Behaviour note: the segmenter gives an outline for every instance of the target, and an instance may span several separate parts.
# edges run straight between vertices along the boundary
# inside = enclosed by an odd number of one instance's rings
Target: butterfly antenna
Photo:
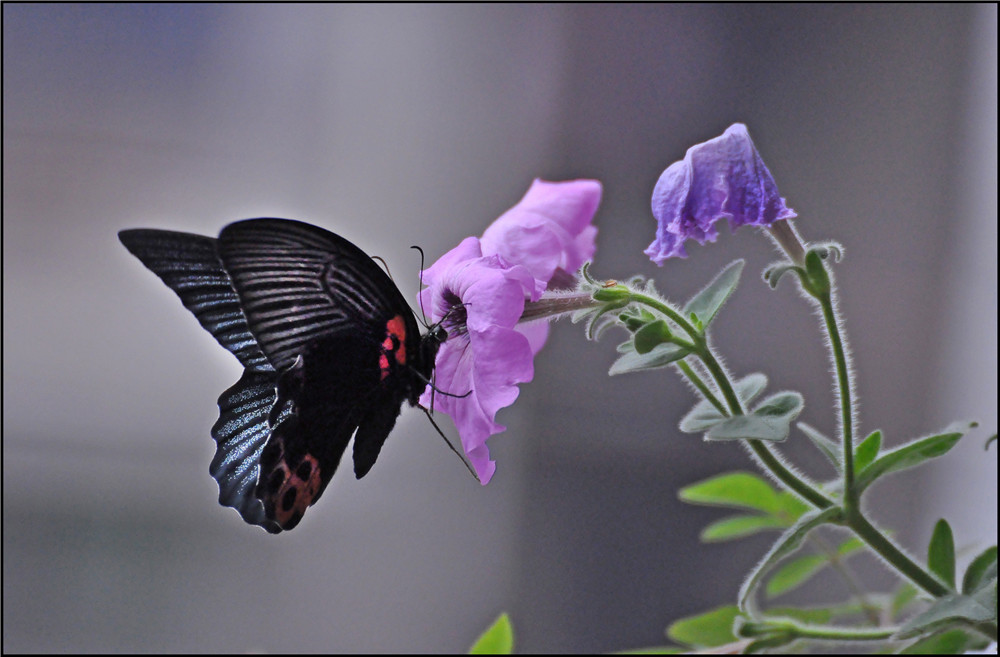
[[[478,475],[462,454],[457,450],[434,420],[429,409],[423,406],[419,406],[425,413],[429,421],[451,450],[460,459],[467,469],[477,481],[481,483]]]
[[[422,289],[424,286],[422,279],[422,275],[424,270],[425,259],[425,255],[421,247],[417,245],[411,245],[411,249],[417,250],[420,255],[419,284],[418,289]],[[421,314],[425,328],[430,328],[430,324],[428,321],[423,305],[423,299],[422,295],[418,294],[418,301],[420,306]]]
[[[395,282],[392,276],[391,272],[387,263],[383,258],[377,255],[371,255],[370,257],[374,260],[379,261],[382,265],[390,279]]]

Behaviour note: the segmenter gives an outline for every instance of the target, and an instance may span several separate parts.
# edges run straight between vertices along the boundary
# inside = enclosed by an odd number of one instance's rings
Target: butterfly
[[[274,534],[294,528],[327,487],[353,435],[354,472],[359,479],[371,470],[406,401],[415,407],[433,372],[435,355],[448,334],[437,324],[421,337],[415,316],[395,284],[370,256],[344,238],[311,224],[286,219],[262,218],[239,221],[225,226],[217,239],[189,233],[150,229],[131,229],[118,232],[121,243],[176,293],[205,329],[245,367],[241,379],[218,397],[220,416],[210,431],[218,446],[209,471],[219,486],[219,503],[236,509],[244,520]]]

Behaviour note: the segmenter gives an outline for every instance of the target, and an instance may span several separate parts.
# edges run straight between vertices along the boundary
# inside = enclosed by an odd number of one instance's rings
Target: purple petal
[[[721,136],[688,149],[684,160],[674,163],[662,173],[652,194],[652,210],[657,222],[656,240],[644,251],[659,266],[669,257],[687,257],[684,242],[690,238],[702,244],[715,241],[718,235],[714,225],[717,220],[726,217],[732,230],[744,225],[766,226],[778,221],[795,217],[796,213],[785,205],[785,200],[780,197],[775,181],[760,157],[743,124],[734,124]]]
[[[557,267],[574,272],[595,253],[596,228],[591,223],[600,201],[602,191],[601,184],[594,180],[578,180],[562,182],[550,182],[536,179],[523,198],[513,207],[498,218],[482,235],[483,255],[498,254],[506,263],[524,265],[537,280],[547,284]]]

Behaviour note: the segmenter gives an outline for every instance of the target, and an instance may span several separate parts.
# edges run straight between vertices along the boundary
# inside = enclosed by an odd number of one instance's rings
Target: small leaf
[[[809,532],[821,525],[841,521],[841,510],[837,507],[829,507],[823,510],[815,509],[805,514],[774,543],[768,552],[754,568],[748,576],[741,587],[738,600],[740,608],[750,615],[754,616],[752,595],[765,575],[783,559],[797,550]]]
[[[779,511],[780,506],[775,489],[765,480],[757,475],[745,472],[735,472],[720,475],[682,488],[677,495],[681,500],[693,504],[753,509],[769,514]]]
[[[811,426],[800,421],[796,426],[798,427],[835,467],[839,473],[841,467],[839,448],[836,443]]]
[[[917,466],[930,459],[946,454],[970,428],[977,426],[976,423],[957,423],[952,425],[943,433],[915,440],[883,454],[877,458],[866,468],[858,473],[855,480],[855,489],[859,494],[878,478],[889,473]]]
[[[811,508],[811,507],[795,495],[787,491],[780,491],[777,497],[780,509],[778,515],[787,521],[788,527],[792,524]]]
[[[507,613],[501,613],[494,623],[479,637],[469,650],[469,654],[513,654],[513,630]]]
[[[966,594],[971,594],[977,590],[983,582],[988,581],[991,576],[995,579],[997,576],[997,546],[995,545],[988,548],[974,559],[970,564],[966,570],[963,579],[962,591]]]
[[[721,413],[716,407],[706,400],[701,400],[681,420],[679,427],[684,433],[701,433],[726,420],[730,417]],[[748,404],[759,395],[766,386],[767,378],[763,373],[753,373],[736,382],[733,387],[737,395],[744,404]]]
[[[736,539],[751,535],[765,530],[782,529],[790,524],[773,515],[739,515],[721,519],[710,524],[703,529],[700,535],[700,540],[704,542],[717,542]]]
[[[906,622],[894,636],[895,639],[909,639],[959,623],[974,625],[991,621],[996,621],[996,610],[984,601],[971,596],[956,594],[950,594],[935,600],[927,610]],[[995,602],[995,587],[992,593]]]
[[[936,523],[929,545],[928,554],[928,568],[951,588],[955,589],[955,551],[952,531],[949,525],[943,518]]]
[[[772,575],[765,588],[766,597],[773,597],[794,589],[809,579],[829,563],[827,556],[814,554],[798,558],[787,562]]]
[[[781,425],[775,426],[774,422],[752,416],[736,416],[714,426],[705,434],[705,440],[716,441],[761,440],[776,442],[783,441],[787,436],[787,431],[782,430]]]
[[[737,637],[733,633],[733,626],[736,618],[740,613],[736,606],[723,606],[699,615],[680,619],[669,626],[667,630],[667,636],[674,641],[689,646],[699,648],[706,648],[724,645],[736,641]]]
[[[789,392],[787,391],[775,394],[767,398],[753,410],[753,415],[760,417],[784,417],[789,416],[793,419],[800,413],[804,404],[802,395],[796,392]]]
[[[762,373],[752,373],[737,381],[734,385],[735,392],[739,398],[744,404],[749,405],[765,388],[768,380],[766,375]]]
[[[893,596],[891,603],[892,618],[895,618],[902,612],[912,603],[918,599],[920,591],[911,583],[907,582],[903,582],[897,591]]]
[[[824,567],[836,560],[864,547],[864,543],[858,539],[853,538],[844,542],[837,548],[836,555],[830,556],[822,554],[808,555],[789,562],[782,566],[769,580],[765,588],[765,592],[768,597],[773,597],[794,589],[804,583]]]
[[[802,396],[795,392],[781,392],[766,398],[749,416],[735,416],[712,427],[706,434],[706,440],[726,441],[744,439],[750,439],[774,441],[782,441],[787,438],[790,428],[790,424],[802,410],[803,403]]]
[[[961,654],[967,651],[972,640],[971,636],[962,630],[956,629],[947,631],[919,640],[900,650],[899,654]]]
[[[691,353],[686,348],[670,343],[662,343],[643,355],[633,351],[626,352],[613,363],[609,371],[609,375],[616,375],[630,372],[661,368],[685,357]]]
[[[880,430],[876,430],[863,440],[855,449],[854,459],[855,471],[859,472],[868,466],[877,456],[881,446],[882,434]]]
[[[723,269],[703,290],[698,293],[685,305],[683,312],[685,316],[696,315],[703,325],[703,331],[715,317],[719,310],[735,289],[744,265],[744,260],[736,260]]]
[[[701,433],[724,421],[728,418],[706,400],[702,400],[695,405],[682,419],[679,424],[680,431],[687,433]]]
[[[837,555],[840,557],[845,557],[865,547],[865,543],[859,538],[850,538],[839,545],[837,549]]]
[[[776,289],[778,282],[783,275],[790,271],[796,271],[800,277],[804,274],[804,270],[800,267],[793,264],[789,264],[785,262],[780,262],[769,266],[764,270],[763,275],[764,280],[769,284],[772,289]]]
[[[790,561],[781,567],[769,580],[765,588],[765,592],[768,597],[774,597],[798,587],[809,579],[827,565],[840,560],[865,547],[864,542],[857,538],[850,538],[839,545],[834,555],[819,554],[809,555]]]
[[[636,352],[643,355],[649,353],[654,347],[668,342],[672,337],[672,333],[666,321],[662,319],[659,319],[648,323],[637,330],[633,338]]]

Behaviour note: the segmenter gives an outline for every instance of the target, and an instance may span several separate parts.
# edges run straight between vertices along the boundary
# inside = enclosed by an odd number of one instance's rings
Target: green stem
[[[631,301],[648,306],[660,312],[676,323],[690,336],[694,346],[694,352],[703,362],[725,398],[730,410],[729,415],[744,415],[745,412],[726,372],[709,347],[705,335],[694,327],[683,315],[667,304],[658,299],[640,293],[632,292]],[[747,444],[767,470],[788,488],[818,508],[830,508],[834,503],[803,478],[791,471],[771,449],[769,445],[759,440],[746,440]]]
[[[898,627],[880,628],[848,628],[824,625],[814,625],[793,623],[781,629],[800,639],[822,640],[829,641],[877,641],[888,640],[900,629]]]
[[[706,399],[723,415],[727,414],[726,408],[713,392],[708,387],[700,377],[685,360],[681,360],[676,363],[678,367]]]
[[[833,278],[825,271],[825,265],[820,263],[816,273],[828,277],[822,286],[803,285],[803,289],[820,303],[837,376],[837,385],[841,418],[841,437],[843,452],[843,504],[845,523],[872,549],[904,576],[933,596],[939,597],[952,592],[949,588],[915,562],[864,517],[861,511],[859,497],[854,487],[853,385],[846,355],[846,338],[842,333],[833,300],[835,285]]]
[[[845,339],[841,332],[840,326],[832,298],[832,278],[831,288],[824,293],[816,297],[821,306],[826,330],[836,371],[841,420],[841,436],[843,455],[844,500],[845,510],[849,513],[858,506],[858,498],[853,486],[855,474],[854,467],[853,405],[852,396],[853,386],[847,360],[844,343]]]
[[[947,586],[921,567],[907,555],[864,517],[859,510],[847,516],[845,524],[849,527],[870,547],[901,574],[928,593],[937,598],[953,592]]]

